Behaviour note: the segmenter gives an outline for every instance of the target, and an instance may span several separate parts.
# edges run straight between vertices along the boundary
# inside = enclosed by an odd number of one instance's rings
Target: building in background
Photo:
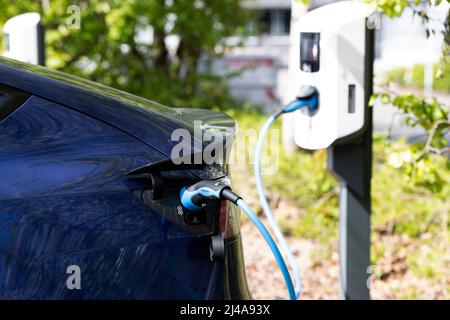
[[[291,21],[291,5],[302,5],[294,0],[248,0],[244,6],[256,12],[260,22],[250,24],[249,29],[257,33],[245,40],[243,46],[232,49],[226,53],[224,57],[213,62],[213,72],[220,74],[227,74],[231,72],[240,72],[238,76],[232,78],[229,82],[232,95],[244,101],[249,101],[269,112],[279,107],[282,103],[286,103],[283,90],[289,80],[287,76],[287,68],[289,52],[289,34]],[[426,38],[425,29],[419,17],[413,15],[411,9],[406,9],[402,17],[390,19],[386,17],[382,17],[377,21],[382,23],[376,26],[376,49],[375,72],[378,76],[391,69],[400,66],[404,67],[422,63],[431,65],[439,60],[443,38],[439,35]],[[437,8],[430,8],[430,14],[437,19],[444,19],[449,5],[444,3]],[[335,1],[331,0],[311,0],[310,10]],[[306,13],[306,7],[304,12],[293,19],[300,19],[302,14]]]
[[[233,48],[222,58],[213,62],[213,72],[220,74],[224,74],[232,72],[240,72],[239,76],[233,77],[229,82],[232,95],[242,100],[246,100],[269,111],[277,108],[280,104],[279,99],[280,95],[279,88],[279,76],[287,70],[289,50],[289,37],[291,14],[291,0],[254,0],[246,2],[245,6],[255,12],[259,19],[249,25],[249,30],[257,33],[247,38],[242,47]]]
[[[440,32],[427,38],[425,29],[419,16],[413,14],[413,12],[410,8],[406,8],[403,14],[400,18],[390,18],[383,16],[381,20],[381,24],[378,28],[376,36],[377,36],[376,69],[380,71],[386,71],[396,67],[405,67],[432,62],[436,62],[441,58],[443,40],[443,36]],[[443,21],[449,7],[442,3],[438,8],[429,8],[429,13],[432,19]],[[438,28],[441,23],[433,24],[432,20],[431,25]]]

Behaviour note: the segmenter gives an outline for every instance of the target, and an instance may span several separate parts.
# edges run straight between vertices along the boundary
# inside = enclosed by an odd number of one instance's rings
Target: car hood
[[[236,124],[234,120],[224,113],[201,109],[177,108],[170,108],[150,100],[138,97],[128,93],[64,73],[2,57],[0,57],[0,83],[26,91],[34,95],[59,103],[107,123],[129,134],[158,151],[166,157],[170,157],[174,147],[180,143],[184,143],[191,153],[201,152],[210,141],[204,141],[205,136],[221,134],[228,151],[236,132]],[[180,134],[190,134],[190,141],[180,141]],[[183,131],[178,131],[178,135],[173,133],[178,129]]]

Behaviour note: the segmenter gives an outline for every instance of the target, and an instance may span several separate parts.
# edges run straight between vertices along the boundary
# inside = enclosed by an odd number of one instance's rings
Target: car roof
[[[35,95],[42,95],[40,94],[50,95],[54,100],[59,98],[57,89],[73,89],[75,94],[83,94],[83,92],[88,91],[92,94],[98,95],[104,98],[109,98],[133,105],[146,108],[145,109],[168,115],[175,115],[176,111],[168,107],[153,101],[142,98],[120,90],[116,89],[85,79],[72,75],[40,66],[26,63],[4,57],[0,57],[0,82],[12,86],[22,86],[27,87],[27,91]],[[29,81],[34,82],[32,86],[26,86]],[[50,82],[53,86],[51,88],[45,85]],[[50,80],[42,82],[43,78]],[[65,98],[64,102],[69,102]]]
[[[235,128],[234,120],[228,116],[222,113],[205,110],[181,109],[171,108],[143,98],[71,75],[39,66],[28,64],[0,56],[0,83],[61,104],[103,121],[124,131],[169,157],[174,145],[178,143],[171,141],[171,134],[176,129],[185,129],[193,133],[195,120],[204,120],[208,126],[219,126],[229,128]],[[194,148],[193,152],[201,152],[201,150],[195,150],[195,145],[203,147],[203,142],[199,144],[192,143]],[[198,139],[193,134],[192,139]]]

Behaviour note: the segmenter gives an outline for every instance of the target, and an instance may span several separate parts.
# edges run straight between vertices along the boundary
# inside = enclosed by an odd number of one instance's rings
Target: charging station
[[[40,65],[45,65],[44,29],[41,21],[41,17],[38,13],[32,12],[18,15],[8,20],[5,24],[3,28],[6,38],[6,49],[5,56],[11,58],[24,62]]]
[[[327,148],[327,167],[340,182],[340,194],[339,199],[340,219],[340,297],[347,299],[369,299],[369,289],[367,283],[370,260],[370,214],[371,210],[370,191],[372,152],[372,110],[367,105],[372,92],[374,31],[367,28],[367,19],[373,11],[372,7],[361,2],[343,1],[323,6],[307,13],[292,26],[289,68],[290,83],[288,100],[295,99],[300,91],[306,86],[314,88],[318,95],[318,107],[314,109],[303,108],[287,115],[294,124],[294,141],[301,149],[314,150]]]
[[[370,262],[370,214],[371,210],[370,193],[372,150],[372,111],[367,104],[372,93],[373,61],[373,30],[367,29],[367,19],[374,9],[360,2],[342,1],[318,8],[293,21],[290,50],[288,100],[292,102],[268,119],[261,130],[256,148],[254,165],[257,189],[264,212],[296,276],[292,277],[281,252],[271,235],[252,208],[237,194],[232,191],[228,179],[218,179],[182,180],[185,186],[173,185],[173,180],[169,179],[168,185],[174,190],[181,186],[179,194],[172,193],[171,202],[175,203],[178,216],[173,217],[174,209],[170,207],[172,222],[184,221],[186,212],[190,214],[204,210],[214,201],[229,201],[243,210],[255,225],[269,246],[279,266],[288,289],[290,300],[298,299],[301,292],[301,282],[294,258],[277,225],[264,194],[261,177],[261,152],[265,136],[276,119],[284,113],[294,125],[293,139],[300,148],[314,150],[328,148],[328,168],[340,182],[340,295],[346,299],[369,299],[368,274]],[[7,46],[6,56],[25,62],[44,65],[44,32],[39,13],[26,13],[8,20],[4,27]],[[127,176],[150,177],[151,192],[146,193],[152,200],[160,200],[164,186],[160,171],[168,169],[179,170],[172,167],[174,160],[151,163],[129,172]],[[220,234],[213,236],[211,244],[211,261],[225,258],[225,246]],[[200,169],[196,166],[181,167],[184,171]],[[221,206],[214,206],[218,212]],[[201,215],[194,215],[196,220]]]

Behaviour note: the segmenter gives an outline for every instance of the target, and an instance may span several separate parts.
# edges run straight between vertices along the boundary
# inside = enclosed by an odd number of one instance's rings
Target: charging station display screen
[[[305,72],[315,72],[319,71],[320,65],[320,33],[300,32],[300,69]]]

